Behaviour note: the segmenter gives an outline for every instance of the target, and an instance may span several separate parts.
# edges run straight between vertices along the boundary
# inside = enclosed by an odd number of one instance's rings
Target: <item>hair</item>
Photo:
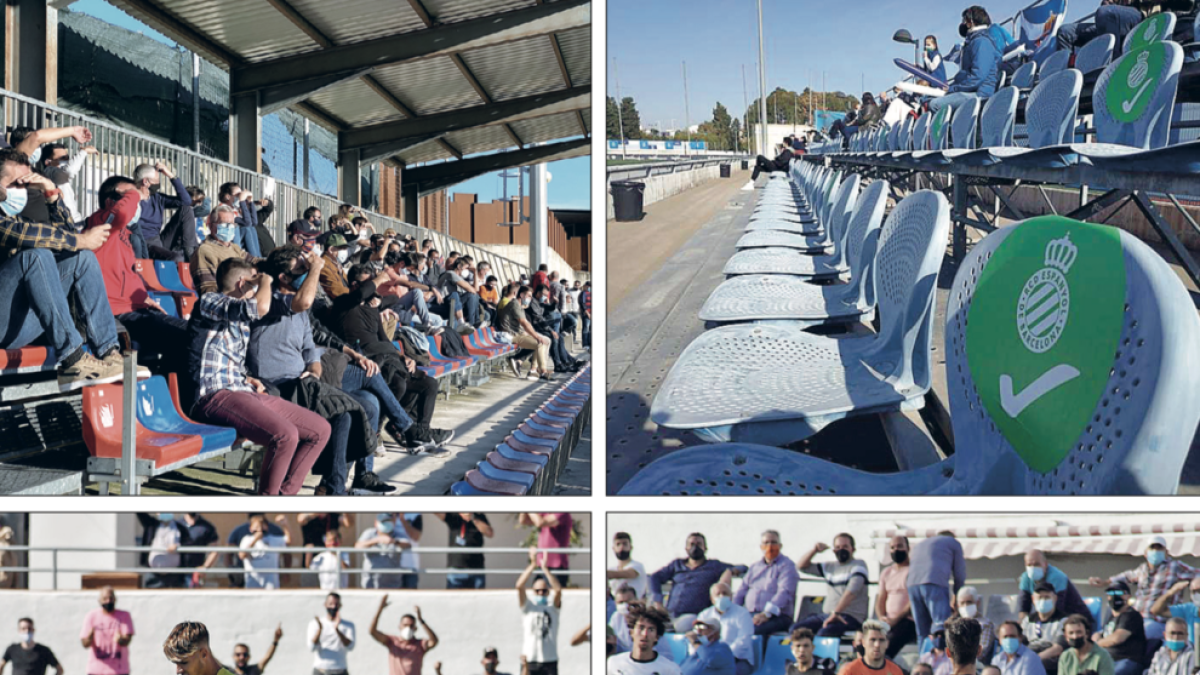
[[[320,212],[320,208],[316,206],[309,206],[303,213],[303,219],[307,220],[311,220],[312,216]]]
[[[505,285],[502,292],[504,297],[515,297],[519,286],[518,282],[512,281]],[[617,537],[614,537],[614,541],[616,541]],[[617,533],[621,535],[625,533]],[[626,533],[626,537],[628,540],[628,536]]]
[[[790,639],[792,643],[802,640],[807,639],[811,642],[814,641],[814,634],[811,629],[802,627],[794,630],[790,635]]]
[[[981,644],[982,628],[979,622],[974,619],[968,619],[960,617],[951,617],[945,624],[947,651],[955,665],[961,666],[975,663]]]
[[[352,224],[356,226],[356,227],[368,222],[367,218],[360,216],[356,216],[351,220]]]
[[[1012,626],[1017,632],[1018,638],[1025,642],[1023,631],[1021,626],[1016,620],[1006,620],[996,627],[996,635],[998,636],[1001,628],[1007,625]]]
[[[997,666],[989,664],[990,665],[986,665],[979,671],[981,675],[987,674],[989,670],[993,670],[996,673],[1002,673],[1001,669]]]
[[[449,270],[453,271],[457,271],[464,268],[468,267],[468,261],[464,258],[458,258],[449,266]]]
[[[487,283],[494,282],[498,282],[498,280],[496,276],[492,275],[488,275],[484,281],[485,285]]]
[[[1037,584],[1034,589],[1034,594],[1043,593],[1050,593],[1057,596],[1057,592],[1053,585],[1048,582],[1042,581]]]
[[[419,267],[426,259],[425,254],[416,252],[408,254],[409,264],[415,267]]]
[[[416,623],[416,617],[412,614],[408,613],[401,615],[400,620],[402,621],[407,618],[411,620],[415,625]]]
[[[760,539],[768,535],[774,535],[777,540],[782,541],[782,537],[778,531],[773,529],[769,529],[764,531],[760,534]]]
[[[123,195],[115,190],[119,185],[126,184],[135,185],[134,179],[119,175],[114,175],[104,180],[98,190],[98,194],[99,202],[102,207],[110,200],[119,200]]]
[[[663,610],[655,606],[647,606],[639,603],[630,607],[626,619],[627,625],[631,627],[635,626],[639,620],[643,619],[653,624],[656,630],[656,634],[660,637],[664,634],[665,628],[670,620],[669,615]]]
[[[432,259],[433,255],[441,253],[435,248],[430,248],[427,254],[426,255],[430,258]]]
[[[148,178],[153,173],[157,173],[155,167],[149,164],[140,164],[135,168],[134,175],[134,179],[139,182],[144,179]]]
[[[992,21],[987,11],[981,6],[975,5],[964,10],[962,15],[964,20],[969,21],[972,25],[977,27],[982,26],[990,26]]]
[[[517,298],[533,290],[527,285],[521,285],[518,289],[517,294]]]
[[[219,204],[211,211],[210,216],[214,221],[217,214],[224,213],[237,213],[237,209],[230,205],[226,204]]]
[[[632,593],[636,595],[636,590],[632,587],[625,583],[623,583],[615,590],[614,597],[627,593]]]
[[[24,126],[16,126],[10,132],[10,143],[14,146],[18,145],[31,135],[36,131],[32,127]]]
[[[302,246],[295,244],[288,244],[274,248],[266,259],[260,263],[260,271],[264,272],[273,279],[277,279],[280,274],[290,273],[294,260],[301,258],[304,252]]]
[[[547,271],[549,266],[545,263],[539,264],[538,271]]]
[[[344,203],[339,206],[338,213],[341,217],[349,219],[348,213],[349,214],[353,211],[354,207],[352,204]]]
[[[241,187],[237,182],[226,182],[219,187],[218,194],[218,198],[220,201],[224,201],[226,197],[231,195],[235,187]]]
[[[186,621],[176,625],[163,644],[163,652],[170,662],[177,663],[189,659],[200,650],[209,646],[209,636],[207,628],[202,622]]]
[[[1185,630],[1187,627],[1187,622],[1182,618],[1177,616],[1173,616],[1166,621],[1166,624],[1169,625],[1173,623],[1182,626]]]
[[[477,269],[486,266],[490,269],[491,267],[490,263],[485,260],[486,261],[480,261],[477,266]],[[469,257],[471,256],[466,256],[467,259],[472,260],[474,260]]]
[[[394,251],[390,251],[384,255],[384,264],[388,267],[393,267],[399,264],[407,267],[408,263],[407,255],[403,253]]]
[[[330,597],[336,598],[340,604],[341,600],[341,597],[339,593],[335,592],[331,592],[326,595],[327,599]]]
[[[206,195],[202,188],[192,185],[185,188],[192,200],[194,205],[201,201]]]
[[[359,264],[352,265],[347,274],[347,281],[353,286],[357,286],[359,283],[359,278],[364,274],[368,275],[368,277],[374,276],[370,265],[363,263],[357,263]]]
[[[849,541],[852,548],[856,549],[856,545],[854,537],[850,533],[843,532],[836,535],[833,539],[834,543],[839,538],[845,538]]]
[[[933,668],[931,664],[918,662],[914,664],[912,668],[911,675],[916,675],[918,668],[923,667],[929,669],[929,675],[933,675]]]
[[[938,42],[936,36],[932,35],[928,35],[923,39],[926,41],[932,41],[934,45],[935,50],[939,48]]]
[[[968,595],[978,601],[981,599],[980,595],[976,587],[969,585],[958,588],[956,595],[957,600],[961,601],[964,597],[964,595]]]
[[[229,258],[221,262],[218,266],[216,273],[217,282],[219,291],[223,293],[233,289],[234,283],[233,279],[240,272],[248,270],[253,272],[255,269],[254,265],[245,259],[233,258]],[[252,517],[266,517],[258,514]]]
[[[34,622],[32,618],[27,617],[23,617],[18,619],[17,623],[19,627],[19,625],[24,622],[28,622],[32,628],[34,626]]]
[[[1085,633],[1090,632],[1091,628],[1091,619],[1081,614],[1072,614],[1063,620],[1062,626],[1065,632],[1066,627],[1070,625],[1080,625],[1085,629]]]
[[[862,623],[861,628],[864,638],[871,631],[878,631],[886,636],[889,631],[888,626],[883,622],[876,619],[871,619]]]
[[[432,239],[427,238],[422,240],[421,241],[421,246],[424,247],[424,246],[432,244]]]
[[[937,536],[946,536],[951,538],[955,538],[954,532],[950,530],[942,530],[937,533]]]
[[[707,547],[707,541],[705,535],[701,533],[697,532],[692,532],[685,537],[685,542],[693,537],[699,537],[702,541],[705,547]]]
[[[0,149],[0,174],[3,174],[5,165],[10,163],[25,166],[29,165],[29,157],[23,153],[12,148]]]
[[[42,146],[41,149],[40,163],[44,166],[49,159],[52,158],[55,151],[60,150],[69,151],[66,145],[59,143],[47,143]]]
[[[243,643],[238,643],[233,646],[235,650],[240,647],[246,650],[248,655],[251,652],[250,648],[247,644]]]

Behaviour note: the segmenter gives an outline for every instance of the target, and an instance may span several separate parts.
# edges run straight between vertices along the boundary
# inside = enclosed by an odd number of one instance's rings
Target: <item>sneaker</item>
[[[430,436],[439,449],[449,443],[454,438],[455,432],[450,430],[431,428],[430,431]]]
[[[74,390],[85,386],[115,382],[121,380],[123,376],[123,367],[119,364],[115,364],[103,361],[85,352],[72,366],[60,368],[58,375],[58,384],[65,390]]]
[[[454,432],[440,429],[432,429],[426,424],[416,423],[405,432],[406,450],[413,455],[423,453],[439,457],[449,456],[449,452],[440,447],[449,441],[454,437]]]
[[[124,355],[119,348],[112,348],[104,358],[99,359],[105,363],[114,364],[121,368],[123,374],[124,362]],[[136,365],[136,379],[148,379],[152,374],[148,368],[141,365]]]
[[[554,373],[542,374],[538,379],[548,382],[554,382],[558,379]]]
[[[467,323],[463,322],[458,324],[455,328],[455,330],[459,335],[464,336],[469,336],[475,332],[475,328]]]
[[[405,436],[405,431],[401,429],[399,425],[394,420],[390,420],[384,425],[384,429],[392,438],[396,443],[403,444]]]
[[[377,475],[373,472],[367,472],[355,476],[351,486],[351,490],[361,490],[374,493],[388,493],[396,491],[396,487],[388,484],[379,479]]]
[[[508,358],[507,361],[515,377],[519,378],[521,377],[519,365],[519,361],[514,358]]]

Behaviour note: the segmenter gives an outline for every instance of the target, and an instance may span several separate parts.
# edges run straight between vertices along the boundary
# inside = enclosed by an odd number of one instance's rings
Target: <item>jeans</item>
[[[1142,21],[1141,12],[1136,8],[1117,5],[1107,5],[1099,8],[1096,13],[1094,23],[1085,23],[1079,22],[1062,25],[1056,36],[1058,50],[1069,50],[1081,48],[1091,40],[1101,35],[1112,34],[1117,38],[1113,55],[1114,61],[1123,51],[1123,43],[1127,34]]]
[[[429,376],[419,370],[403,375],[395,372],[387,383],[395,397],[400,402],[402,407],[415,422],[427,425],[431,422],[436,406],[437,400],[438,384],[435,378]]]
[[[117,315],[117,319],[124,326],[139,350],[162,355],[164,359],[163,364],[169,372],[186,372],[188,352],[178,347],[188,343],[188,321],[152,309],[144,308],[128,313]]]
[[[886,657],[894,660],[895,656],[907,645],[914,642],[916,638],[916,629],[915,624],[911,617],[905,617],[892,626],[888,634],[888,646],[885,652]]]
[[[257,229],[252,226],[238,226],[235,233],[234,242],[236,244],[252,256],[257,257],[262,257],[258,237]]]
[[[259,495],[293,495],[298,494],[307,475],[330,438],[331,426],[317,414],[282,399],[263,394],[240,391],[218,390],[200,399],[194,409],[198,421],[236,428],[240,435],[263,447],[263,461],[259,483]],[[345,434],[349,429],[349,414],[342,414],[346,421],[341,455],[344,479],[345,455]]]
[[[400,297],[395,307],[398,314],[402,311],[407,311],[420,322],[423,324],[430,324],[430,318],[428,306],[424,298],[423,292],[418,289],[411,289],[408,293]],[[405,321],[405,317],[401,313],[401,324],[410,326],[411,320]]]
[[[786,171],[787,167],[781,168],[772,160],[760,155],[756,159],[755,167],[752,173],[752,180],[756,180],[761,171],[769,173],[777,171]]]
[[[479,323],[480,300],[478,295],[474,293],[468,293],[461,291],[454,291],[449,297],[455,299],[457,306],[461,308],[465,321],[473,326]]]
[[[591,348],[591,335],[592,321],[590,316],[582,316],[582,344],[584,348]]]
[[[939,98],[934,98],[929,101],[929,110],[931,114],[936,114],[939,110],[948,106],[954,108],[969,102],[980,97],[974,92],[955,92]]]
[[[325,448],[325,452],[332,452],[331,465],[328,473],[323,476],[321,483],[325,485],[331,495],[345,495],[348,474],[347,459],[347,451],[352,423],[351,413],[345,412],[329,420],[331,435]]]
[[[55,255],[48,249],[25,249],[0,264],[0,297],[7,300],[0,303],[0,348],[22,348],[45,333],[59,361],[70,355],[82,346],[84,338],[78,334],[68,304],[68,297],[74,293],[83,312],[87,342],[98,356],[117,344],[117,333],[97,259],[89,250]]]
[[[734,675],[751,675],[755,670],[753,665],[749,661],[742,659],[735,659],[735,671]]]
[[[446,576],[446,589],[481,589],[486,588],[486,576],[483,574],[451,573]]]
[[[930,636],[934,629],[941,626],[952,614],[950,606],[950,593],[947,587],[934,584],[921,584],[908,587],[908,592],[911,604],[913,618],[916,628],[916,637],[918,644],[926,637]]]
[[[135,254],[138,259],[149,259],[150,257],[148,246],[139,226],[130,228],[130,242]]]
[[[818,636],[826,637],[831,636],[841,637],[843,634],[856,632],[861,626],[861,622],[857,619],[844,613],[839,615],[845,622],[834,621],[827,626],[823,626],[824,621],[831,615],[825,613],[817,613],[803,618],[792,625],[788,632],[792,632],[799,628],[807,628],[811,630]]]
[[[791,623],[791,616],[780,614],[770,618],[762,624],[754,626],[754,635],[768,635],[774,633],[787,631]]]
[[[365,370],[354,364],[349,364],[344,372],[341,389],[361,403],[369,418],[373,429],[378,433],[381,422],[381,414],[387,414],[389,418],[403,429],[409,428],[413,423],[379,373],[367,379]],[[373,470],[373,451],[354,463],[355,475],[359,477]]]
[[[571,334],[573,337],[575,334],[575,330],[578,324],[578,318],[572,313],[563,313],[562,318],[562,332]]]
[[[1121,659],[1114,662],[1114,675],[1140,675],[1143,670],[1142,665],[1138,661],[1130,659]]]

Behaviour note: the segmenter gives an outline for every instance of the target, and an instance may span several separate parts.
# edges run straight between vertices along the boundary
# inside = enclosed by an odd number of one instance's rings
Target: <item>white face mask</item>
[[[131,227],[139,221],[142,214],[141,202],[139,200],[137,208],[133,217],[129,222],[129,226]]]
[[[28,194],[26,188],[15,188],[11,187],[7,189],[7,196],[6,200],[0,203],[0,208],[6,214],[10,216],[16,216],[22,212],[27,204]]]
[[[400,638],[403,640],[412,640],[415,635],[415,630],[411,627],[406,626],[400,630]]]
[[[627,616],[629,609],[629,603],[618,603],[616,607],[616,612],[623,616]]]
[[[349,255],[348,250],[343,249],[338,251],[336,255],[337,255],[337,259],[339,263],[345,263]]]
[[[26,644],[34,642],[34,632],[21,632],[17,635],[19,636],[19,641]]]
[[[960,615],[964,618],[970,619],[975,617],[978,612],[978,606],[974,604],[970,604],[966,605],[961,605],[958,610]]]
[[[322,256],[324,251],[322,246],[318,244],[315,244],[312,249],[315,255],[318,257]]]

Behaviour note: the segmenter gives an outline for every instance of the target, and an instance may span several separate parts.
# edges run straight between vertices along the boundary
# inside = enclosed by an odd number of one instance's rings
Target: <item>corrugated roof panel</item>
[[[326,0],[289,0],[290,4],[336,45],[346,45],[424,29],[425,25],[408,3],[389,0],[339,0],[333,3]]]
[[[449,57],[439,57],[381,68],[374,72],[375,78],[406,105],[419,115],[424,115],[478,105],[484,103]]]
[[[318,45],[265,0],[206,0],[200,3],[193,0],[155,0],[156,4],[198,32],[249,61],[254,62],[294,55],[321,49]]]
[[[538,36],[529,39],[487,47],[467,52],[462,55],[466,64],[492,98],[499,101],[531,95],[564,88],[560,69],[548,36]]]
[[[570,112],[515,122],[511,124],[514,131],[524,143],[540,143],[584,135],[579,125],[578,118],[574,112]]]
[[[515,143],[500,124],[491,126],[481,127],[449,133],[446,137],[447,141],[465,155],[491,151],[505,148],[516,147]]]
[[[405,164],[410,166],[416,164],[435,161],[454,157],[438,143],[432,141],[407,149],[398,155]]]
[[[378,94],[360,79],[356,78],[319,91],[307,100],[339,119],[350,125],[367,125],[404,119],[404,115],[382,99]]]
[[[591,33],[590,26],[586,26],[562,32],[557,35],[560,49],[573,85],[578,86],[591,83]]]
[[[511,11],[532,6],[537,4],[536,0],[423,0],[424,5],[436,23],[452,23],[497,13]]]

